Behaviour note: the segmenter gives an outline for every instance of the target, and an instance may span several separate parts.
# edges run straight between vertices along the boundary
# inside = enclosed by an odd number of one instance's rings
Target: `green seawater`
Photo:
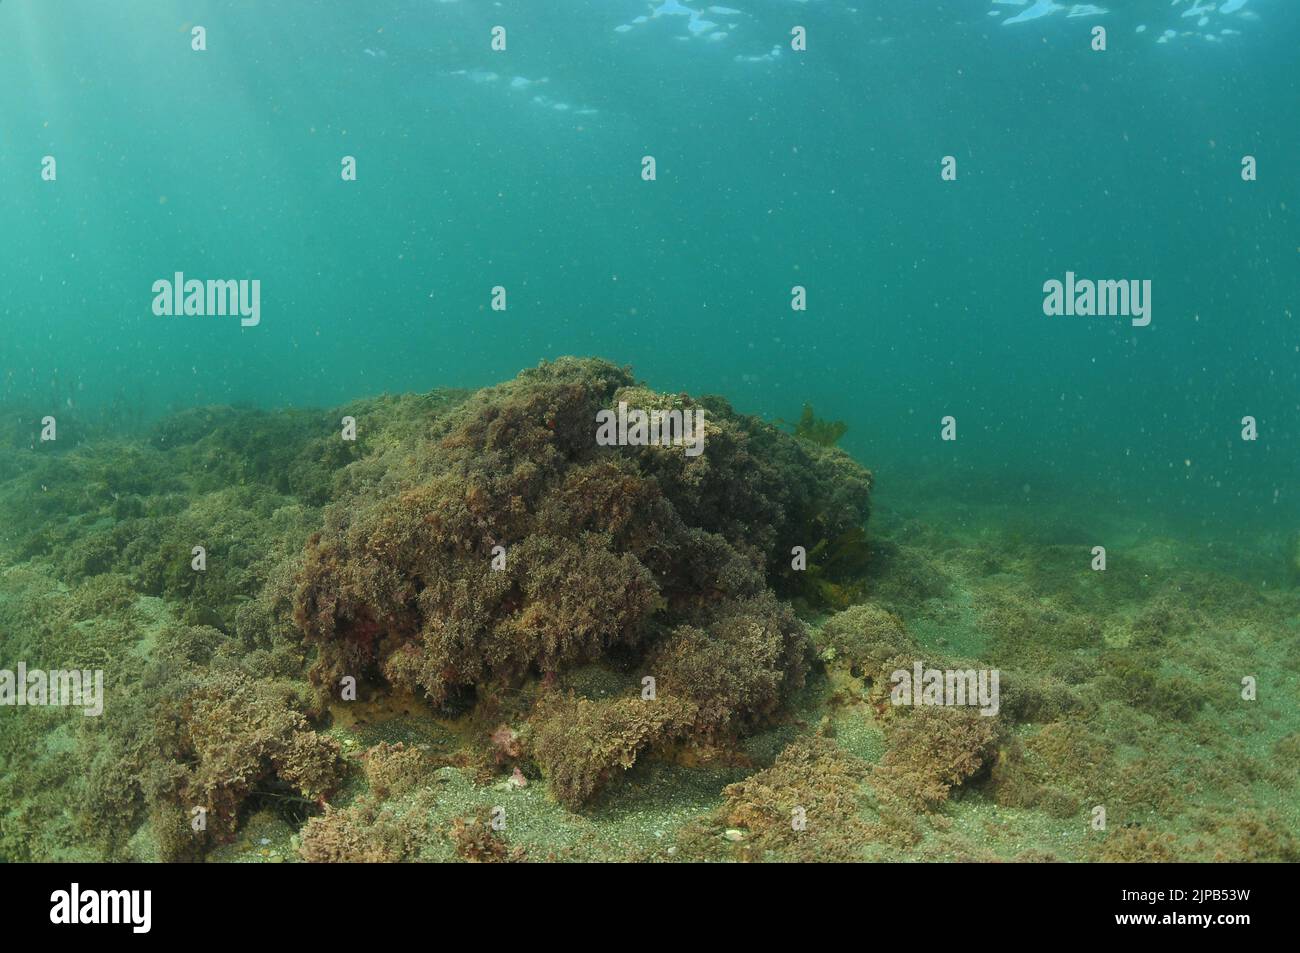
[[[863,795],[856,859],[1297,859],[1300,665],[1300,68],[1300,8],[1287,0],[1252,0],[1185,17],[1196,1],[1114,0],[1099,14],[983,0],[666,0],[259,2],[252,0],[3,0],[0,18],[0,662],[105,667],[111,694],[134,691],[163,631],[181,624],[234,633],[237,611],[321,524],[331,494],[273,480],[277,450],[330,430],[365,398],[489,387],[563,355],[605,358],[663,393],[713,394],[789,432],[805,407],[848,428],[837,445],[874,473],[871,572],[856,592],[898,616],[921,649],[1025,672],[1053,714],[1022,713],[946,810],[948,826],[894,826],[887,806]],[[506,795],[533,807],[516,839],[535,859],[718,859],[759,840],[771,859],[808,859],[728,820],[722,789],[770,767],[800,732],[780,720],[750,733],[729,755],[646,758],[588,814],[560,807],[537,776],[519,790],[443,763],[440,807],[406,793],[402,809],[438,817],[415,860],[460,857],[449,825]],[[114,757],[59,712],[0,707],[0,859],[166,859],[145,802],[103,809],[126,822],[109,838],[70,818],[90,799],[69,752],[97,754],[105,788]],[[829,660],[787,705],[867,766],[889,747],[870,707],[842,702],[868,690]],[[192,602],[185,548],[94,542],[131,520],[211,525],[240,567],[224,597]],[[204,852],[210,859],[294,859],[310,808],[284,810],[282,778],[244,802],[237,836]],[[385,741],[452,752],[473,733],[451,712],[407,722],[387,710],[363,728],[306,712],[348,752]],[[1149,323],[1124,315],[1045,315],[1045,282],[1077,279],[1149,282]],[[258,316],[158,314],[158,283],[187,279],[259,282]],[[218,432],[213,450],[157,465],[159,427]],[[1108,848],[1089,837],[1088,809],[1105,800],[1145,833]],[[385,449],[409,439],[424,409],[386,403]],[[799,607],[813,631],[843,604]],[[1239,700],[1244,677],[1259,684],[1258,701]]]

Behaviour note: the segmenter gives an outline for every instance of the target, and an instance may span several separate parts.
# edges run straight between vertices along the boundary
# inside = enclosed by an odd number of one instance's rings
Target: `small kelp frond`
[[[848,425],[842,421],[829,421],[815,417],[811,403],[805,403],[799,420],[794,429],[794,436],[824,447],[834,446],[848,430]]]
[[[871,555],[865,531],[862,527],[854,527],[830,539],[823,539],[808,552],[806,570],[789,572],[782,581],[783,592],[811,608],[841,610],[866,598],[866,577]]]

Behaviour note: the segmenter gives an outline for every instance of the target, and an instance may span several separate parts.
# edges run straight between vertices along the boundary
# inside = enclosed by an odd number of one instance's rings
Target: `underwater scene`
[[[0,860],[14,862],[1296,862],[1300,855],[1300,5],[1288,0],[366,0],[0,0]]]

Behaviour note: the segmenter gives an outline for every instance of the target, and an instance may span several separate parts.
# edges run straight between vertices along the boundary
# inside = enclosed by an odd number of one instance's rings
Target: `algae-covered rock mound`
[[[842,452],[737,413],[720,398],[653,393],[627,371],[599,360],[561,359],[476,394],[450,390],[358,400],[330,411],[210,407],[182,411],[145,428],[86,427],[85,438],[49,446],[27,440],[0,458],[0,662],[50,670],[72,667],[103,672],[103,717],[85,717],[75,708],[27,708],[0,724],[0,859],[232,859],[279,849],[299,830],[303,858],[515,857],[485,832],[470,801],[506,777],[527,789],[555,812],[587,805],[622,771],[655,749],[686,764],[700,751],[744,761],[736,741],[775,721],[810,666],[809,637],[787,598],[801,593],[791,551],[800,546],[815,571],[822,553],[855,546],[868,512],[871,476]],[[702,443],[598,444],[597,413],[623,404],[628,412],[703,413]],[[398,774],[417,761],[440,776],[381,786],[409,801],[397,815],[372,776],[382,763]],[[387,734],[408,746],[361,771],[357,758]],[[455,783],[464,814],[435,821],[458,800],[441,796]],[[357,696],[341,691],[348,675],[356,679]]]
[[[596,662],[637,678],[646,710],[627,711],[626,699],[564,704],[552,698],[535,712],[538,757],[558,796],[572,804],[586,799],[616,766],[628,767],[640,748],[671,737],[715,738],[742,730],[774,713],[789,690],[802,684],[808,656],[804,626],[769,588],[798,546],[808,551],[861,527],[868,515],[871,475],[840,451],[798,439],[756,419],[738,414],[722,399],[658,394],[636,384],[629,371],[599,360],[561,359],[477,394],[437,423],[432,432],[360,465],[347,492],[326,509],[324,529],[309,541],[295,601],[295,620],[320,653],[312,677],[334,695],[350,676],[372,693],[400,689],[454,710],[500,704],[500,697],[540,678],[544,690],[561,674]],[[598,413],[620,407],[644,411],[704,412],[704,452],[688,455],[683,445],[605,446],[597,442]]]

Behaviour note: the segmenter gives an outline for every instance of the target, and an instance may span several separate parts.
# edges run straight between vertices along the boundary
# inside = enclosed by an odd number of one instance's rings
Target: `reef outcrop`
[[[369,692],[410,691],[447,710],[500,709],[503,696],[533,684],[545,703],[526,709],[540,763],[558,796],[570,805],[586,801],[618,766],[628,767],[642,750],[666,739],[727,737],[768,719],[803,680],[811,656],[804,625],[773,591],[797,546],[809,551],[861,528],[868,516],[872,476],[842,451],[796,438],[759,419],[738,414],[723,399],[658,393],[639,385],[627,370],[599,360],[560,359],[474,395],[421,438],[360,464],[347,492],[326,509],[324,529],[309,540],[294,599],[295,621],[319,653],[312,677],[328,693],[351,675]],[[595,438],[597,413],[621,404],[644,410],[704,410],[706,452],[691,457],[679,446],[599,446]],[[594,663],[627,677],[625,698],[551,699],[561,675]]]

